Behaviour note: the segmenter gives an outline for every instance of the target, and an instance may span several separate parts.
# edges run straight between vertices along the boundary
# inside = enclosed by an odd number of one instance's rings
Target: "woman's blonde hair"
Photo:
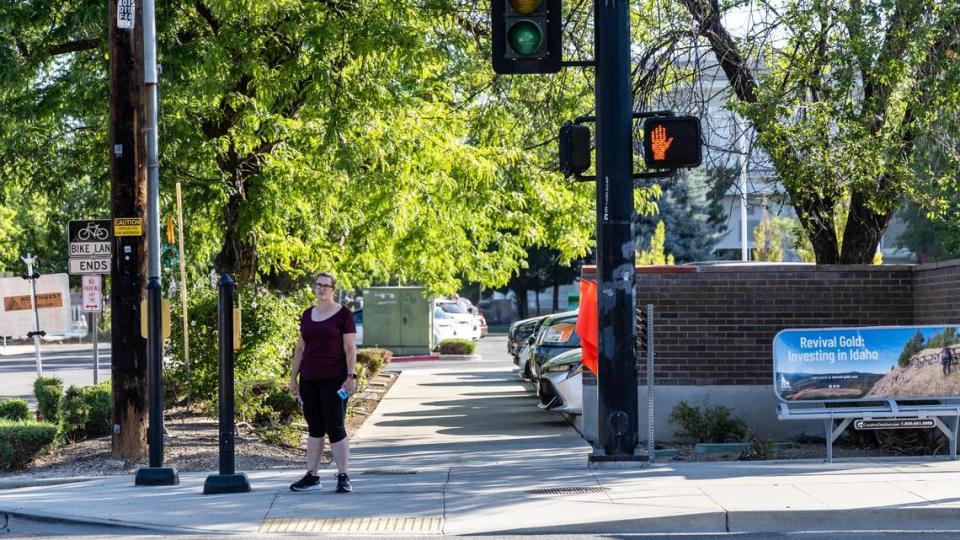
[[[336,286],[336,278],[331,274],[327,272],[318,272],[315,277],[314,280],[315,284],[317,280],[322,277],[326,277],[330,279],[331,281],[331,285]]]

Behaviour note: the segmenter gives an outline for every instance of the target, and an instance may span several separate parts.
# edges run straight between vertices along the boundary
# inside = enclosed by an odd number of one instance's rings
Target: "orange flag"
[[[580,336],[582,349],[582,362],[584,366],[596,375],[598,374],[597,364],[598,328],[598,291],[596,282],[584,279],[580,280],[580,297],[579,312],[575,331]]]

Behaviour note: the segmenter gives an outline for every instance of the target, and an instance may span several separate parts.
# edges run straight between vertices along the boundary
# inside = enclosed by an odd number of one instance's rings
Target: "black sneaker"
[[[347,493],[352,492],[352,486],[350,482],[349,478],[347,474],[336,474],[337,484],[336,493]]]
[[[317,490],[321,488],[321,484],[318,476],[308,473],[303,478],[290,486],[290,490],[297,492],[312,490]]]

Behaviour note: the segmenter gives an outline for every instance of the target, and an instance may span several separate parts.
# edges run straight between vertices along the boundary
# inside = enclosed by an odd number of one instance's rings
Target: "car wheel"
[[[530,369],[530,363],[528,359],[528,361],[524,366],[523,375],[523,379],[529,381],[533,380],[532,379],[532,373]]]

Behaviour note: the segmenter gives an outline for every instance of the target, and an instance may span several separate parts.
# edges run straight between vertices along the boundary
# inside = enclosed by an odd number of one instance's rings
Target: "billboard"
[[[773,343],[773,368],[775,393],[782,401],[829,401],[943,398],[960,397],[960,326],[938,326],[876,327],[784,330],[777,334]]]
[[[40,328],[48,333],[61,333],[70,330],[72,325],[69,280],[68,274],[49,274],[40,276],[37,282],[37,314],[39,318]],[[36,324],[31,297],[31,282],[17,277],[15,278],[0,278],[0,335],[16,337],[24,336],[35,329]]]

